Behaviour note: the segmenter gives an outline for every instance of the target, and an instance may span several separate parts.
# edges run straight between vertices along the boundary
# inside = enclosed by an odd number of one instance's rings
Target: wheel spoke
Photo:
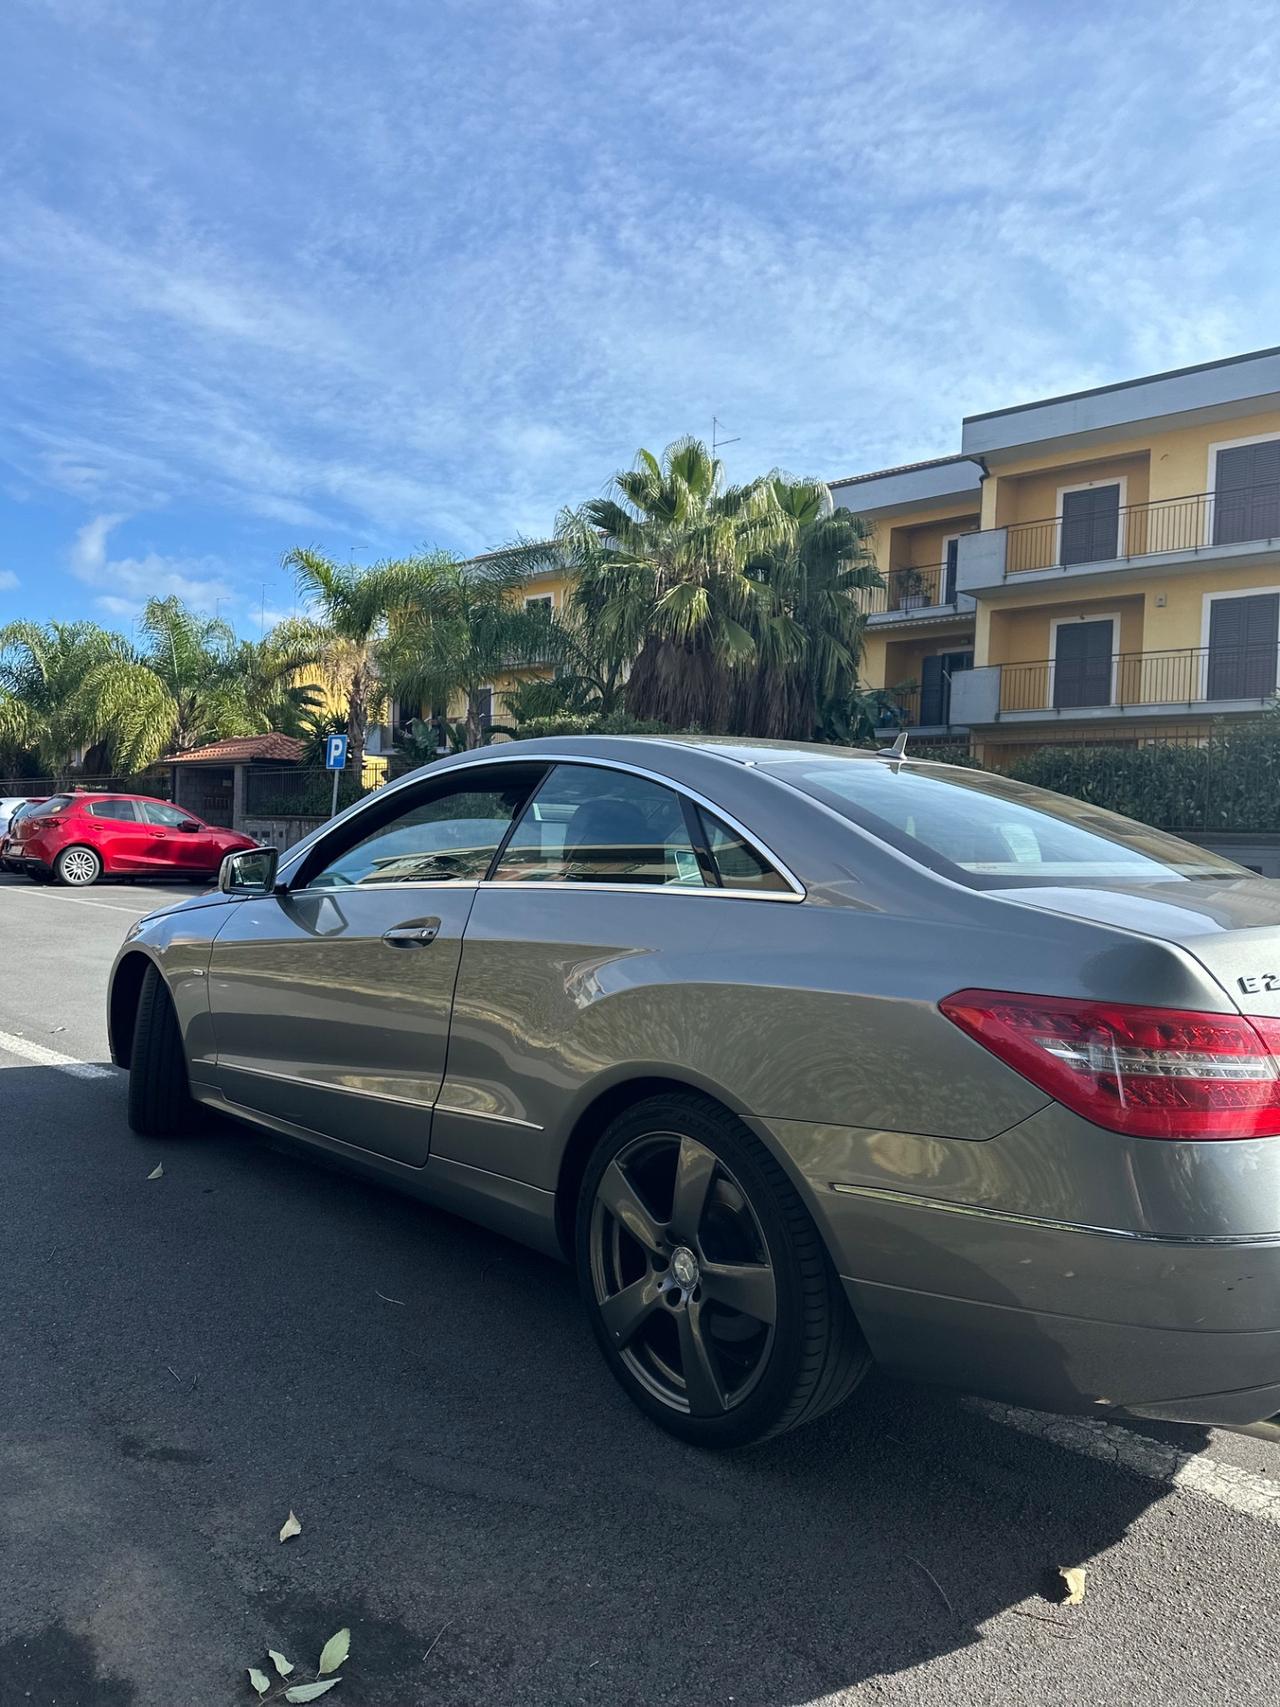
[[[629,1343],[640,1326],[658,1304],[660,1296],[658,1278],[651,1274],[646,1274],[601,1303],[599,1307],[602,1320],[618,1346],[622,1347]]]
[[[716,1364],[713,1350],[702,1327],[701,1308],[691,1301],[687,1307],[677,1313],[678,1333],[684,1383],[691,1413],[696,1416],[719,1415],[727,1409],[727,1400]]]
[[[776,1288],[772,1269],[766,1264],[714,1264],[703,1262],[700,1273],[702,1288],[707,1298],[769,1326],[775,1322],[777,1305]]]
[[[676,1170],[671,1225],[671,1231],[681,1242],[693,1246],[696,1242],[706,1201],[716,1166],[716,1157],[706,1147],[687,1137],[681,1140]]]
[[[664,1249],[660,1226],[640,1199],[618,1163],[614,1161],[607,1167],[597,1190],[598,1199],[631,1235],[650,1252],[659,1253]]]

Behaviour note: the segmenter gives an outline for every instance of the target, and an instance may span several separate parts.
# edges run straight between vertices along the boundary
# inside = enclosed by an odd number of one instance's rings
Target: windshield
[[[816,760],[806,757],[766,767],[787,782],[826,803],[885,841],[949,876],[982,888],[1017,884],[1081,884],[1110,880],[1146,882],[1212,878],[1220,880],[1253,876],[1245,868],[1168,834],[1088,804],[988,773],[941,765],[915,765],[851,759]]]

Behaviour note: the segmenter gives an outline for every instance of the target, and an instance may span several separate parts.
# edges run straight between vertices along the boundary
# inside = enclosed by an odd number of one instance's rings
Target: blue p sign
[[[345,768],[347,760],[348,738],[346,734],[330,734],[326,740],[326,756],[325,760],[326,770],[340,770]]]

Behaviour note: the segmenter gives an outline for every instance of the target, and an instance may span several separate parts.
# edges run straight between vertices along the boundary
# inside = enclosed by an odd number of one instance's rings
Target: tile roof
[[[300,740],[277,733],[268,734],[230,738],[192,750],[169,755],[161,762],[170,764],[199,762],[212,763],[234,763],[266,760],[278,763],[296,763],[302,759],[305,744]]]

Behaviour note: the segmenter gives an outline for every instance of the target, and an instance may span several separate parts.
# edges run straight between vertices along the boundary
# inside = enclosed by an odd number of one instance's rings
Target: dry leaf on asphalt
[[[1059,1567],[1059,1574],[1065,1587],[1062,1605],[1079,1605],[1084,1601],[1086,1589],[1086,1571],[1084,1567]]]
[[[289,1703],[300,1703],[309,1702],[318,1698],[336,1685],[342,1679],[335,1677],[292,1687],[285,1692],[285,1701]]]
[[[335,1672],[347,1659],[350,1646],[350,1629],[344,1627],[332,1636],[326,1643],[322,1651],[317,1671],[322,1676]]]
[[[294,1512],[290,1509],[288,1516],[280,1531],[279,1538],[281,1543],[302,1532],[302,1527]]]
[[[287,1660],[283,1654],[276,1650],[268,1649],[268,1655],[280,1677],[288,1677],[294,1669],[293,1664]]]
[[[154,1180],[163,1177],[163,1164],[158,1164],[147,1177],[148,1180]]]
[[[269,1678],[259,1670],[251,1667],[248,1671],[248,1675],[251,1685],[259,1695],[264,1695],[270,1688],[271,1684]]]

